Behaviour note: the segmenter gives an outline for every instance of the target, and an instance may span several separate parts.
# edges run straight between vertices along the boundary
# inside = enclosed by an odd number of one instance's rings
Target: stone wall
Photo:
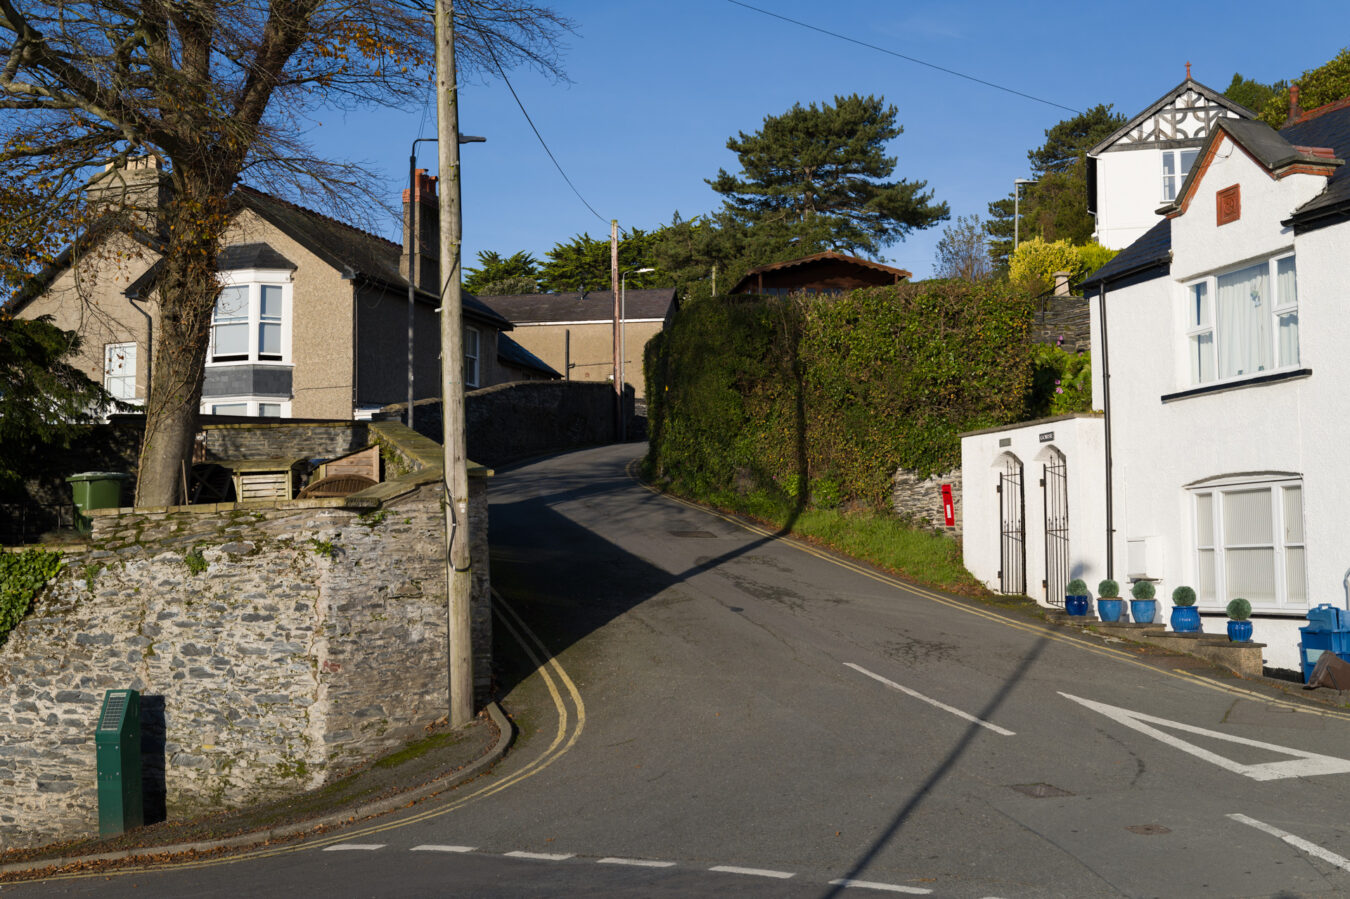
[[[270,423],[256,421],[245,424],[204,424],[201,431],[208,460],[227,460],[289,458],[336,458],[369,445],[367,422],[345,421],[306,423],[278,421]]]
[[[1032,342],[1061,345],[1068,352],[1088,352],[1090,348],[1090,312],[1088,299],[1084,297],[1064,295],[1050,295],[1039,299],[1032,326],[1031,335]]]
[[[86,551],[66,555],[66,569],[0,649],[0,848],[95,832],[97,821],[93,728],[106,688],[137,688],[162,729],[161,743],[151,737],[146,765],[149,808],[159,792],[169,819],[312,788],[411,740],[448,711],[446,599],[437,447],[396,424],[372,425],[419,470],[346,499],[94,512],[94,536]],[[484,698],[491,681],[491,638],[485,477],[470,478],[471,553],[474,560],[473,631],[477,693]]]
[[[558,381],[511,382],[466,393],[466,437],[468,457],[489,467],[537,455],[612,442],[614,438],[614,393],[610,384]],[[417,401],[415,408],[415,427],[418,432],[437,442],[442,438],[442,404],[437,400]],[[384,409],[379,417],[398,419],[403,418],[406,403]],[[627,395],[631,411],[632,391]]]
[[[920,479],[913,471],[898,469],[893,478],[893,508],[897,515],[916,524],[959,538],[962,533],[962,474],[959,468],[947,473]],[[952,486],[955,526],[946,526],[941,488],[945,483]]]

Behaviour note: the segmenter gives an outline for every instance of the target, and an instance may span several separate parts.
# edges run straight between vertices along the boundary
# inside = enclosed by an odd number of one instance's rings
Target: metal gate
[[[1021,462],[1009,456],[1005,471],[1000,474],[998,490],[1000,505],[1001,536],[1000,557],[1000,590],[1003,594],[1026,595],[1025,572],[1025,539],[1023,481],[1023,468]]]
[[[1050,605],[1063,606],[1069,570],[1069,533],[1066,460],[1062,454],[1055,452],[1050,462],[1044,466],[1044,473],[1041,481],[1045,522],[1045,565],[1046,577],[1042,582],[1046,600]]]

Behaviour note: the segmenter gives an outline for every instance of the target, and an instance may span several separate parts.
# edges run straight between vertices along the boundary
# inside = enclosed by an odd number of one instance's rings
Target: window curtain
[[[1280,307],[1295,307],[1290,311],[1279,316],[1277,337],[1279,360],[1280,366],[1291,366],[1299,363],[1297,295],[1295,258],[1289,257],[1278,261],[1276,279]]]
[[[1255,604],[1271,605],[1277,601],[1275,573],[1274,520],[1271,488],[1223,493],[1223,516],[1225,555],[1226,598],[1243,597]]]
[[[1219,377],[1224,378],[1253,374],[1271,368],[1271,343],[1270,328],[1271,314],[1268,266],[1264,263],[1217,277],[1217,339],[1219,360]]]

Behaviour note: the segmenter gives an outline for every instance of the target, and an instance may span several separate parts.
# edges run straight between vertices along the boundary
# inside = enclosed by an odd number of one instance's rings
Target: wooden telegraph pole
[[[618,227],[617,220],[611,220],[611,279],[614,302],[613,325],[613,378],[615,394],[615,428],[616,440],[621,442],[626,438],[624,422],[624,389],[621,380],[621,352],[620,293],[618,255]]]
[[[466,447],[460,253],[461,237],[459,136],[453,14],[453,0],[437,0],[435,8],[439,169],[442,190],[439,207],[440,223],[441,386],[442,390],[448,615],[449,724],[456,727],[473,719],[473,659],[470,603],[472,579],[470,562],[467,457]]]

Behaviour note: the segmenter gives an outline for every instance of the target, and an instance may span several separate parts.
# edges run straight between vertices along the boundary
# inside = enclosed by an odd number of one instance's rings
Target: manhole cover
[[[1170,833],[1170,829],[1162,825],[1156,824],[1138,825],[1126,826],[1125,829],[1130,832],[1141,835],[1158,835]]]
[[[697,530],[689,530],[685,531],[669,531],[672,536],[683,538],[716,538],[714,534],[709,532]]]
[[[1046,783],[1013,785],[1012,789],[1034,798],[1056,798],[1076,795]]]

